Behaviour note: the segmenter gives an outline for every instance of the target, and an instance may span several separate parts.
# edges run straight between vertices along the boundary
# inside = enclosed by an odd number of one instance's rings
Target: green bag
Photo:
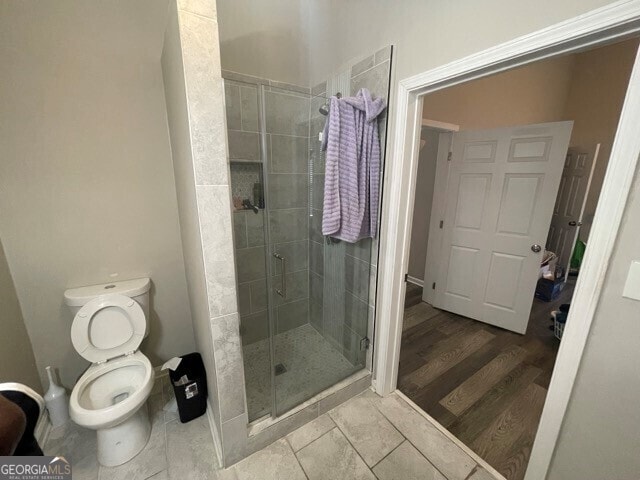
[[[571,269],[579,269],[583,259],[586,247],[585,243],[579,239],[576,242],[570,262]]]

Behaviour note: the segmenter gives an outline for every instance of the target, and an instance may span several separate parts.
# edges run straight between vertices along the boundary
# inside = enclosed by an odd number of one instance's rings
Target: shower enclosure
[[[326,118],[320,111],[332,93],[355,94],[359,86],[367,86],[377,96],[388,97],[389,57],[377,63],[372,55],[371,68],[358,71],[357,65],[312,89],[227,73],[225,88],[229,154],[234,212],[235,256],[237,272],[242,341],[249,420],[254,421],[267,416],[277,417],[354,373],[367,367],[370,340],[373,330],[373,312],[377,247],[371,238],[352,244],[323,237],[321,232],[324,177],[324,154],[321,150],[320,137]],[[383,134],[387,122],[382,118],[380,127]]]

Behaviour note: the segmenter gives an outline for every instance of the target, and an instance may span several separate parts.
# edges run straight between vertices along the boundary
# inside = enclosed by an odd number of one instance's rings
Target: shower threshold
[[[326,389],[304,402],[294,407],[283,414],[275,418],[268,414],[248,424],[248,437],[254,437],[269,433],[274,430],[278,431],[279,435],[273,438],[275,440],[282,437],[290,432],[314,419],[371,387],[371,373],[368,369],[363,368]],[[280,428],[280,423],[286,420],[294,420],[287,423],[286,431]],[[309,410],[309,415],[300,414],[305,410]],[[277,427],[276,430],[269,427]],[[296,420],[291,419],[295,416]]]

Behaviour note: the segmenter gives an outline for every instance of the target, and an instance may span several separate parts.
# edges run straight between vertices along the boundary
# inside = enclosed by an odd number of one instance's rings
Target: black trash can
[[[177,403],[180,421],[186,423],[202,415],[206,412],[207,404],[207,385],[205,368],[200,353],[194,352],[183,356],[178,368],[174,371],[170,370],[169,375],[174,391]]]

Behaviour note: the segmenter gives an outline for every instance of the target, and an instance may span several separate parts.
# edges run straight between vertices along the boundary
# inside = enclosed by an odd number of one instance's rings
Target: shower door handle
[[[281,261],[281,276],[282,274],[281,283],[281,289],[276,289],[276,293],[282,297],[286,299],[286,258],[277,253],[274,253],[273,256]]]

